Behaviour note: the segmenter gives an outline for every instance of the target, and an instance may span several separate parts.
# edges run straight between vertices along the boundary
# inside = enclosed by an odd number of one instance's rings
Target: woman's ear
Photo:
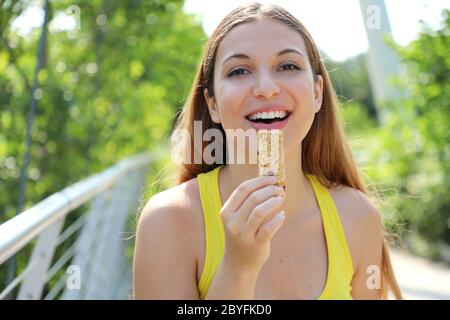
[[[216,104],[215,97],[209,97],[207,88],[205,88],[204,91],[204,96],[207,103],[208,108],[212,121],[218,124],[221,123],[220,118],[220,114]]]
[[[319,74],[318,73],[317,78],[314,82],[314,96],[315,112],[318,112],[320,109],[322,105],[323,95],[323,79],[321,75]]]

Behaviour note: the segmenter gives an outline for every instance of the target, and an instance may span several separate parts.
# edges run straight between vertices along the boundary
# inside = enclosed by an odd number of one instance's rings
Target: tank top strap
[[[203,270],[199,281],[198,288],[201,300],[205,298],[214,276],[219,266],[223,256],[225,239],[222,221],[220,217],[221,203],[219,188],[219,172],[222,166],[220,166],[208,172],[197,175],[197,178],[203,212],[205,231],[205,247],[206,245],[205,260]]]
[[[313,175],[307,175],[312,186],[321,212],[327,246],[330,277],[330,283],[341,282],[341,285],[348,284],[350,283],[353,276],[353,265],[351,256],[344,230],[342,226],[340,217],[334,201],[328,189],[320,183],[318,179]]]

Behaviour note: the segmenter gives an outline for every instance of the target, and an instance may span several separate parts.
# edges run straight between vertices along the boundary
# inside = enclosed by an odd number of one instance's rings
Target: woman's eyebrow
[[[304,53],[296,49],[290,48],[286,49],[285,49],[279,52],[277,55],[278,56],[288,53],[295,53],[304,57],[305,56]]]
[[[233,59],[233,58],[250,59],[250,57],[244,54],[240,53],[236,53],[234,54],[233,54],[226,58],[222,63],[223,64],[224,64],[229,60]]]
[[[295,53],[300,55],[304,57],[304,53],[296,49],[291,48],[287,48],[279,52],[277,55],[278,56],[289,53]],[[247,55],[242,53],[236,53],[227,57],[222,63],[223,64],[224,64],[229,60],[233,58],[249,59],[251,58]]]

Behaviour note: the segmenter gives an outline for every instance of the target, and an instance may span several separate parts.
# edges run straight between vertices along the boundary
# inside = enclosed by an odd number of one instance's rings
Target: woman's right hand
[[[221,210],[221,217],[224,225],[225,243],[224,261],[232,266],[240,269],[259,270],[268,259],[270,252],[270,241],[274,235],[282,225],[285,217],[285,213],[279,210],[284,200],[284,188],[274,185],[277,177],[271,176],[263,176],[245,181],[237,187],[223,206]]]

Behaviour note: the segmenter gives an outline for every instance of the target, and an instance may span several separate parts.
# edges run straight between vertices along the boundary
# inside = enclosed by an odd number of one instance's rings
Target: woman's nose
[[[259,76],[257,77],[257,81],[255,84],[253,91],[254,96],[257,97],[264,96],[262,97],[268,98],[272,97],[272,96],[280,93],[280,88],[273,76],[270,72],[261,72]]]

